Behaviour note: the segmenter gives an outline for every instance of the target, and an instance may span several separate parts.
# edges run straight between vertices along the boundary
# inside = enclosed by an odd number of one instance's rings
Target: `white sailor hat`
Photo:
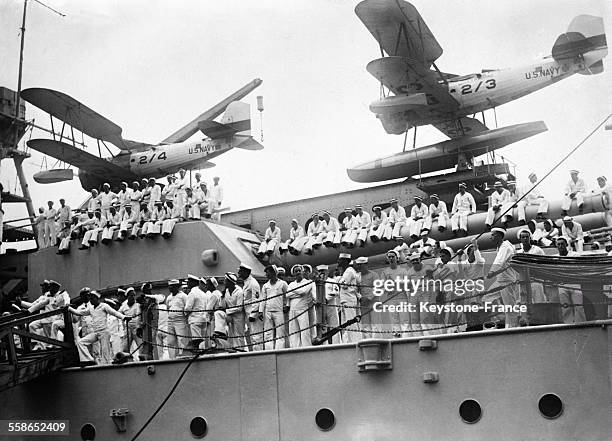
[[[298,220],[294,218],[290,221],[293,223],[294,222],[297,224],[299,224]]]
[[[234,283],[235,285],[238,281],[238,277],[235,273],[231,272],[226,272],[225,275],[225,279],[230,281]]]
[[[242,262],[241,262],[239,266],[239,269],[243,269],[245,270],[252,271],[252,268],[248,265]]]
[[[430,199],[435,198],[435,199],[439,199],[439,198],[438,194],[434,194],[436,193],[432,194],[429,197]]]
[[[397,235],[392,237],[394,238],[392,239],[397,240],[404,240],[404,237],[401,235]]]
[[[528,176],[528,178],[536,177],[538,176],[534,173],[536,172],[531,172]]]
[[[286,272],[284,267],[278,267],[277,270],[278,274],[285,274]]]
[[[348,213],[352,213],[352,210],[354,210],[350,207],[346,207],[344,211]]]
[[[186,283],[182,283],[180,287],[180,289],[184,289],[189,287],[188,286]]]
[[[517,184],[516,183],[516,181],[514,180],[507,180],[506,182],[508,186],[513,185]]]
[[[491,230],[491,234],[495,233],[496,232],[502,234],[502,236],[505,236],[506,230],[504,228],[500,227],[493,227]]]
[[[97,195],[98,191],[97,189],[93,189],[92,188],[91,193],[96,193]]]
[[[327,271],[329,269],[328,265],[327,265],[321,264],[323,265],[319,265],[316,267],[317,271]]]
[[[452,249],[448,247],[445,247],[440,249],[440,253],[445,253],[449,255],[450,256],[452,256],[453,252],[453,250]]]
[[[92,290],[88,287],[84,287],[79,291],[79,295],[82,294],[86,294],[84,293],[89,294],[91,291]]]
[[[179,169],[179,172],[185,172],[187,171],[183,168]]]
[[[367,264],[369,259],[367,258],[369,257],[362,256],[355,259],[355,264]]]
[[[58,282],[54,280],[49,280],[48,284],[50,285],[48,286],[54,286],[61,287],[61,284]]]
[[[112,305],[117,305],[118,303],[118,301],[114,299],[108,298],[103,300],[105,301],[105,302]]]
[[[308,270],[308,272],[312,272],[312,266],[308,264],[302,264],[302,266],[305,271]]]
[[[409,256],[409,260],[412,261],[414,261],[421,260],[421,256],[420,253],[414,252]]]
[[[91,295],[93,295],[99,298],[101,298],[100,292],[99,294],[97,291],[93,290],[88,293]]]
[[[570,216],[564,216],[563,218],[563,222],[569,221],[573,221],[573,218]]]
[[[180,285],[180,281],[177,279],[172,279],[168,281],[168,284],[169,286],[174,285]]]
[[[607,178],[606,177],[602,175],[603,176],[600,176],[596,179],[598,180],[602,180],[607,182]]]
[[[355,209],[361,209],[363,208],[361,204],[356,204],[355,207]]]
[[[463,182],[462,182],[457,185],[460,187],[467,188],[467,185]]]
[[[129,292],[134,292],[135,294],[135,289],[132,287],[128,287],[125,292],[126,296]]]
[[[144,282],[141,286],[141,291],[144,291],[146,289],[152,289],[153,287],[151,283],[152,282]]]
[[[330,211],[326,210],[325,209],[322,213],[326,215],[332,216],[331,215]]]
[[[188,274],[187,276],[187,280],[191,280],[194,281],[199,282],[199,277],[196,276],[191,274]]]
[[[578,174],[579,172],[579,170],[573,169],[568,172],[571,174]]]
[[[272,264],[265,267],[264,271],[272,270],[276,275],[278,272],[278,267],[277,269],[276,265]]]
[[[338,257],[338,259],[349,259],[350,261],[351,257],[351,254],[347,253],[340,253]]]
[[[377,205],[373,207],[373,211],[381,210],[381,207]]]
[[[501,182],[502,181],[495,181],[494,186],[495,187],[501,187],[503,186]]]
[[[109,183],[105,183],[101,186],[104,187],[109,187],[110,189],[110,184]]]
[[[311,216],[311,218],[319,217],[319,213],[313,213]]]
[[[522,233],[524,232],[528,233],[531,238],[532,234],[531,231],[527,228],[521,228],[523,229],[519,229],[519,231],[517,233],[517,238],[520,239]]]
[[[204,276],[200,278],[199,281],[200,283],[205,285],[207,282],[207,280]]]
[[[124,181],[123,182],[122,180],[121,185],[125,185],[127,188],[128,184],[128,183]]]
[[[216,288],[218,286],[218,282],[216,278],[215,277],[211,277],[207,280]]]
[[[566,244],[569,244],[570,242],[569,238],[565,236],[560,236],[556,238],[556,241],[562,240],[566,242]]]
[[[394,255],[397,258],[399,258],[399,254],[396,250],[392,249],[388,251],[387,250],[386,256]]]
[[[276,221],[274,219],[270,219],[272,220],[269,220],[269,224],[273,224],[272,223],[276,224]]]
[[[389,200],[389,203],[394,203],[398,202],[398,199],[397,198],[393,198]]]
[[[158,199],[159,200],[155,200],[154,205],[163,205],[163,202],[162,201]]]
[[[126,290],[125,292],[125,289],[121,288],[118,288],[117,291],[118,294],[125,294]]]
[[[429,234],[430,230],[427,228],[422,228],[421,232],[420,233],[421,236]]]
[[[298,264],[296,264],[292,266],[291,270],[291,274],[295,274],[296,270],[298,270],[299,269],[301,273],[303,270],[303,269],[302,265]]]
[[[50,281],[46,279],[42,281],[40,285],[41,286],[49,285]]]
[[[422,197],[418,196],[414,196],[414,200],[417,201],[421,201],[421,202],[423,201]]]

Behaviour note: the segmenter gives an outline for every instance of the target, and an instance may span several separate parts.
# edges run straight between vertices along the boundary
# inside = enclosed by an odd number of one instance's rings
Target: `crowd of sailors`
[[[154,359],[171,359],[192,354],[194,350],[210,349],[254,351],[265,349],[298,348],[312,345],[319,332],[333,331],[323,343],[333,344],[354,342],[363,338],[389,338],[432,335],[465,331],[470,321],[464,312],[419,309],[419,304],[442,305],[447,304],[482,305],[486,302],[512,306],[525,304],[528,290],[531,303],[550,303],[570,306],[562,308],[562,321],[567,324],[586,321],[581,286],[574,284],[547,285],[537,282],[521,281],[521,277],[508,263],[518,253],[543,255],[544,251],[535,243],[532,231],[526,227],[520,230],[518,248],[505,239],[506,229],[494,226],[490,233],[497,249],[493,265],[486,265],[475,239],[463,250],[455,251],[438,242],[427,249],[429,260],[417,247],[388,250],[383,268],[370,269],[367,257],[352,258],[349,253],[341,253],[336,266],[319,265],[314,270],[308,265],[294,265],[288,276],[283,269],[269,264],[265,269],[266,282],[261,285],[253,276],[251,267],[241,263],[236,273],[228,272],[220,279],[190,275],[184,280],[170,279],[165,287],[154,291],[151,282],[136,288],[128,287],[104,295],[85,287],[71,302],[69,294],[55,280],[45,280],[41,285],[41,296],[32,302],[16,299],[15,306],[31,313],[70,306],[76,343],[82,364],[106,364],[117,358],[142,357],[144,343],[151,345]],[[60,340],[65,324],[60,315],[32,321],[29,331]],[[554,240],[557,256],[572,257],[582,254],[571,246],[571,239],[559,234]],[[507,327],[519,327],[526,316],[513,309],[496,316]],[[477,283],[460,291],[447,286],[449,280],[486,280],[487,290],[477,290]],[[442,282],[431,289],[428,285],[398,284],[398,280],[438,280]],[[612,242],[605,244],[606,253],[612,254]],[[384,292],[376,292],[377,287],[385,287]],[[407,303],[415,305],[414,309],[406,308]],[[494,323],[496,319],[490,315],[487,319]],[[150,333],[144,334],[145,323]]]
[[[429,195],[428,205],[422,196],[416,196],[408,215],[404,207],[398,204],[398,199],[394,198],[389,201],[390,207],[386,212],[379,206],[373,206],[373,214],[368,213],[361,205],[346,208],[341,222],[328,211],[313,213],[306,232],[297,219],[292,219],[288,239],[283,242],[280,229],[275,220],[270,220],[262,241],[257,251],[258,257],[262,258],[273,253],[277,247],[281,254],[288,252],[295,255],[302,253],[309,254],[321,246],[351,248],[365,245],[366,241],[403,241],[402,231],[407,232],[415,242],[426,232],[423,244],[434,241],[427,234],[434,228],[441,232],[450,227],[454,237],[468,236],[468,216],[477,212],[475,198],[468,192],[466,183],[460,183],[450,211],[444,201],[440,200],[437,194]],[[583,248],[584,233],[580,224],[572,220],[567,214],[573,200],[582,214],[586,187],[577,170],[570,170],[571,177],[566,186],[562,202],[562,219],[556,222],[548,218],[548,203],[537,186],[538,180],[535,172],[529,175],[530,184],[517,191],[514,181],[508,181],[506,189],[500,180],[495,182],[485,221],[485,230],[490,231],[493,225],[502,225],[505,229],[513,216],[512,208],[516,207],[519,226],[528,224],[535,240],[548,247],[557,235],[562,234],[570,239],[580,252]],[[598,190],[603,196],[606,207],[610,207],[612,188],[603,175],[597,178]],[[529,205],[537,207],[537,217],[530,221],[526,222],[526,209]]]
[[[207,219],[219,220],[220,215],[219,211],[223,200],[223,188],[218,177],[213,178],[213,185],[209,187],[201,178],[200,174],[196,172],[194,181],[182,168],[177,175],[167,175],[167,185],[162,186],[153,178],[132,182],[131,186],[126,182],[122,182],[118,193],[112,192],[110,184],[104,183],[99,191],[93,188],[87,206],[75,212],[66,204],[64,199],[59,199],[59,207],[55,209],[53,201],[48,201],[47,208],[39,208],[39,215],[36,220],[39,248],[58,246],[58,255],[69,252],[70,242],[77,239],[81,241],[79,249],[87,249],[101,242],[106,245],[126,239],[151,238],[160,235],[166,238],[170,236],[176,223],[181,221]]]

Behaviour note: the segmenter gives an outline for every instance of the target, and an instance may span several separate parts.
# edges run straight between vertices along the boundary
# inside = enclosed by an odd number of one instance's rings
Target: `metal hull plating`
[[[583,325],[559,325],[437,336],[437,350],[420,351],[418,338],[392,340],[392,369],[378,372],[359,373],[355,345],[344,345],[232,355],[207,356],[193,363],[174,394],[139,439],[146,440],[193,440],[188,426],[194,417],[202,416],[209,425],[205,440],[377,440],[382,441],[440,439],[467,440],[553,440],[583,440],[608,439],[611,432],[612,321]],[[96,440],[129,440],[136,433],[166,395],[185,366],[186,361],[161,361],[111,367],[71,369],[16,387],[0,395],[0,418],[70,419],[70,436],[45,439],[80,440],[80,428],[88,422],[96,426]],[[548,419],[539,412],[538,403],[544,394],[556,394],[561,400],[564,409],[558,418]],[[458,408],[467,399],[477,400],[482,409],[481,418],[474,424],[463,423]],[[335,424],[330,431],[321,431],[315,423],[315,414],[322,408],[329,408],[335,414]],[[129,408],[126,433],[118,433],[109,415],[110,409]],[[423,374],[438,373],[438,383],[424,383]],[[148,373],[148,366],[153,366],[154,374]]]

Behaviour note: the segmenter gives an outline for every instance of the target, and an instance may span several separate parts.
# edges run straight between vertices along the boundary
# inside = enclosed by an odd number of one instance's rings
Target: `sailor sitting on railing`
[[[437,221],[437,227],[440,232],[445,231],[449,220],[448,217],[448,213],[446,204],[444,201],[440,201],[438,195],[434,193],[429,196],[431,203],[428,209],[429,213],[425,220],[423,227],[431,231],[433,221]]]
[[[561,234],[569,240],[569,244],[573,249],[579,253],[583,252],[584,239],[584,235],[582,227],[578,222],[574,221],[572,217],[566,215],[563,219],[563,225],[561,229]]]

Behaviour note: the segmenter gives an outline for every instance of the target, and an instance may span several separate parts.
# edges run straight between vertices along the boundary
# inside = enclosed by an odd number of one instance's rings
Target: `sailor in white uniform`
[[[433,194],[429,196],[431,203],[428,209],[429,213],[426,217],[423,226],[431,231],[432,225],[434,221],[437,221],[437,229],[441,232],[447,229],[448,220],[449,222],[447,207],[445,202],[439,200],[438,194]]]
[[[118,206],[114,203],[109,209],[108,217],[106,226],[103,229],[101,242],[107,245],[112,242],[113,236],[115,232],[120,228],[121,221],[121,217],[118,211]]]
[[[538,246],[532,243],[532,234],[530,230],[526,228],[522,228],[516,235],[520,242],[520,247],[516,254],[525,253],[523,254],[541,255],[541,256],[545,255],[544,251]],[[544,288],[542,284],[538,282],[533,282],[530,284],[531,288],[531,303],[542,303],[546,302],[546,297],[544,293]],[[527,289],[525,287],[521,286],[522,291]]]
[[[342,228],[344,231],[341,241],[341,244],[346,247],[353,247],[357,239],[359,230],[360,229],[359,220],[353,215],[352,208],[345,208],[345,216],[342,222]]]
[[[140,209],[140,202],[143,196],[143,194],[140,188],[140,184],[136,181],[132,181],[132,191],[130,194],[130,203],[132,212],[139,215]]]
[[[572,248],[579,253],[583,253],[584,237],[584,233],[581,224],[573,220],[573,218],[569,216],[565,216],[563,219],[563,224],[561,228],[561,235],[569,239],[569,243]]]
[[[354,207],[356,212],[355,217],[357,219],[359,226],[357,239],[359,242],[359,246],[364,247],[368,236],[372,222],[370,214],[368,212],[364,211],[362,205],[358,204]]]
[[[504,239],[506,233],[505,229],[498,227],[493,227],[491,231],[492,238],[494,243],[497,248],[497,254],[489,272],[486,277],[488,279],[495,277],[495,280],[488,290],[503,287],[503,289],[487,294],[483,297],[483,301],[490,301],[501,298],[504,305],[516,305],[520,300],[520,293],[517,285],[518,275],[514,269],[509,266],[509,261],[516,252],[515,248],[509,241]],[[519,314],[515,312],[507,312],[505,315],[505,328],[518,327]]]
[[[601,176],[597,178],[598,188],[599,193],[602,195],[603,204],[606,209],[606,221],[607,225],[612,225],[612,185],[609,185],[605,176]]]
[[[102,210],[102,216],[107,219],[109,218],[109,214],[110,208],[113,202],[117,198],[117,194],[111,191],[110,184],[104,183],[102,187],[102,192],[98,196],[101,212]]]
[[[455,236],[459,233],[463,235],[467,235],[467,219],[469,215],[476,212],[476,204],[472,195],[466,191],[467,187],[466,183],[459,183],[459,193],[455,196],[451,212],[451,220],[452,230]]]
[[[219,183],[220,178],[217,176],[213,178],[213,185],[210,191],[211,194],[209,202],[209,212],[213,220],[220,220],[220,215],[216,211],[221,207],[224,195],[223,188]]]
[[[322,244],[325,237],[325,224],[322,220],[321,222],[319,213],[314,213],[311,217],[311,221],[308,226],[307,231],[306,239],[303,249],[304,253],[308,254],[312,254],[313,249],[319,248]]]
[[[161,230],[164,222],[167,218],[167,212],[164,206],[162,201],[158,199],[159,200],[154,201],[154,207],[151,213],[150,219],[146,226],[146,234],[147,238],[152,238],[157,235],[161,234]]]
[[[125,207],[131,204],[131,197],[132,189],[128,186],[127,182],[121,182],[120,189],[119,193],[117,194],[117,198],[119,205],[119,214],[122,219],[125,211]]]
[[[529,205],[537,206],[537,219],[539,220],[543,219],[548,211],[548,202],[541,193],[539,188],[534,186],[537,184],[537,175],[532,172],[529,176],[530,185],[523,187],[519,195],[521,197],[526,194],[528,195],[517,204],[518,220],[520,224],[524,224],[526,220],[525,208]]]
[[[97,209],[94,214],[94,220],[93,218],[92,228],[86,232],[83,238],[80,249],[87,249],[91,246],[95,245],[98,241],[99,234],[103,231],[107,224],[106,218],[102,216],[101,209]]]
[[[178,207],[174,206],[172,201],[169,200],[165,202],[167,206],[166,211],[167,215],[166,219],[162,223],[162,237],[166,238],[170,237],[175,226],[177,222],[181,221],[181,212]]]
[[[566,186],[562,205],[563,215],[567,215],[567,212],[570,208],[573,200],[575,200],[580,213],[583,211],[584,195],[586,192],[586,186],[583,179],[578,178],[579,170],[570,170],[570,174],[571,178]]]
[[[389,241],[392,235],[392,229],[388,221],[388,217],[385,211],[382,211],[381,207],[377,205],[373,207],[372,225],[370,229],[369,236],[372,242],[376,242],[380,240]]]
[[[119,233],[115,239],[117,241],[122,241],[131,231],[134,225],[138,222],[139,214],[132,211],[132,205],[125,205],[125,209],[122,218],[119,230]]]
[[[499,216],[511,207],[513,203],[511,200],[511,195],[509,191],[505,189],[500,181],[496,181],[494,185],[495,189],[490,198],[489,208],[486,216],[485,225],[489,231],[494,222],[500,221],[505,228],[508,221],[512,212],[510,212],[499,219]]]
[[[304,241],[305,233],[303,227],[300,226],[297,219],[291,219],[291,227],[289,231],[289,239],[283,243],[281,245],[279,248],[282,253],[289,251],[295,255],[299,254],[305,242]]]
[[[419,196],[414,196],[415,202],[411,209],[411,213],[410,217],[412,221],[409,234],[413,240],[417,240],[419,237],[426,218],[427,218],[429,214],[429,210],[427,206],[423,202],[422,198]]]
[[[332,217],[329,211],[324,211],[323,214],[324,231],[326,235],[323,240],[323,244],[327,247],[336,247],[340,245],[341,239],[342,234],[340,230],[340,226],[336,217]]]
[[[48,246],[55,246],[57,241],[57,232],[56,228],[55,219],[57,215],[57,211],[53,207],[53,201],[48,201],[48,208],[44,211],[43,215],[45,219],[44,228],[46,238],[46,242]]]
[[[420,235],[420,239],[412,243],[410,247],[411,252],[416,252],[420,258],[433,257],[434,255],[434,250],[436,246],[436,240],[428,236],[430,232],[428,228],[422,228]]]
[[[271,255],[274,251],[277,244],[281,243],[281,230],[276,225],[276,220],[269,220],[269,226],[265,232],[264,239],[261,243],[258,250],[258,256],[262,257],[267,254],[267,255]]]
[[[148,185],[150,189],[150,191],[149,210],[152,212],[154,208],[154,205],[156,201],[161,200],[162,192],[161,187],[156,181],[153,177],[148,180]]]
[[[185,169],[179,169],[179,176],[176,181],[176,191],[174,200],[174,204],[180,214],[180,218],[186,219],[187,217],[185,213],[186,200],[187,196],[186,190],[189,186],[189,176],[187,174]]]
[[[390,200],[391,207],[388,214],[388,222],[392,229],[391,237],[395,238],[402,235],[402,227],[407,226],[410,228],[411,224],[410,220],[406,218],[406,213],[404,207],[398,205],[398,198],[394,198]]]
[[[336,328],[339,324],[339,286],[337,283],[340,278],[329,277],[329,269],[328,265],[319,265],[316,267],[319,280],[324,281],[325,283],[325,305],[323,310],[324,314],[324,323],[326,331],[330,329]],[[333,344],[341,343],[341,333],[339,332],[333,335],[330,342]]]

